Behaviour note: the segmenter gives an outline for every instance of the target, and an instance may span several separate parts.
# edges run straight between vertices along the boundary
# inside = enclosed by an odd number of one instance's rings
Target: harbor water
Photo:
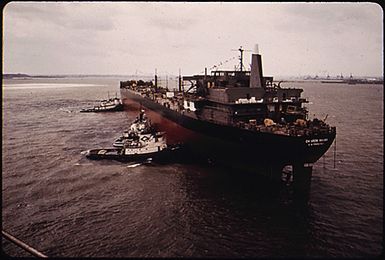
[[[3,81],[2,168],[2,221],[3,229],[45,254],[54,257],[278,257],[282,256],[297,257],[373,257],[383,253],[383,85],[370,85],[324,84],[317,82],[281,83],[285,87],[297,87],[305,89],[301,96],[308,98],[309,118],[327,118],[326,122],[337,127],[336,154],[333,147],[314,165],[310,196],[308,204],[298,204],[292,199],[290,186],[278,186],[256,176],[201,162],[171,162],[167,164],[145,163],[123,163],[112,161],[94,161],[86,159],[80,152],[93,148],[112,147],[112,142],[126,130],[136,113],[119,112],[99,113],[78,113],[83,108],[98,104],[98,100],[119,95],[119,81],[130,79],[122,77],[74,77],[8,80]],[[3,252],[11,256],[30,256],[3,238],[2,243]]]

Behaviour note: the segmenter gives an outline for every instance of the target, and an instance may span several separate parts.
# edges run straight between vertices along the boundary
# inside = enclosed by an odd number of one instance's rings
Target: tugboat
[[[103,159],[111,159],[121,161],[132,161],[145,160],[150,158],[155,159],[161,159],[165,158],[167,152],[173,151],[176,147],[168,148],[166,141],[165,132],[158,132],[155,134],[150,136],[149,139],[143,140],[138,133],[133,140],[124,142],[123,147],[121,148],[112,148],[94,149],[88,150],[85,154],[87,158],[96,160]]]
[[[114,141],[115,148],[111,148],[93,149],[85,151],[84,153],[87,158],[96,160],[103,159],[111,159],[121,161],[132,161],[145,160],[150,158],[154,160],[163,160],[168,158],[171,152],[174,152],[180,148],[180,145],[174,145],[168,146],[166,140],[166,133],[157,131],[151,124],[150,120],[146,116],[143,109],[140,114],[130,126],[129,131],[125,131],[125,134],[119,139]]]
[[[151,123],[151,121],[146,115],[144,110],[141,110],[139,115],[131,124],[129,129],[124,131],[122,136],[115,140],[113,144],[114,147],[123,147],[125,142],[129,142],[135,139],[138,134],[140,135],[143,140],[150,139],[151,135],[156,133],[156,130]]]
[[[322,120],[314,119],[309,121],[307,109],[301,105],[309,101],[301,97],[302,88],[284,88],[274,82],[272,77],[263,76],[261,55],[257,53],[252,54],[250,71],[244,70],[243,61],[243,50],[240,46],[240,65],[238,69],[233,71],[221,70],[212,71],[210,76],[205,68],[205,75],[183,76],[179,75],[179,89],[172,91],[157,85],[157,74],[154,81],[132,80],[120,82],[120,88],[123,105],[133,110],[144,106],[150,118],[160,125],[160,129],[167,132],[170,143],[184,143],[197,153],[206,157],[213,161],[217,161],[240,170],[250,171],[263,174],[275,179],[281,179],[282,169],[286,166],[292,166],[294,182],[304,187],[310,187],[310,182],[313,164],[329,149],[336,136],[336,128],[328,125]]]
[[[119,111],[123,111],[124,108],[122,102],[120,98],[114,97],[116,98],[110,98],[106,100],[103,100],[101,101],[99,106],[95,106],[91,108],[85,108],[80,111],[81,112],[106,112]]]

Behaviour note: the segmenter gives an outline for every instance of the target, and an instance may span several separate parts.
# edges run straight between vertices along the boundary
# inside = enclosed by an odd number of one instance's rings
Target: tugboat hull
[[[164,161],[170,159],[173,153],[178,149],[175,147],[171,147],[161,151],[142,154],[131,154],[127,155],[122,153],[122,149],[116,148],[96,149],[88,150],[85,155],[88,159],[97,160],[103,160],[105,159],[110,160],[114,160],[124,162],[130,162],[145,161],[149,159],[157,161]]]
[[[120,105],[117,105],[111,108],[100,108],[102,107],[94,108],[86,108],[79,111],[83,113],[90,112],[108,112],[123,111],[124,109],[123,105],[122,104],[118,104]]]

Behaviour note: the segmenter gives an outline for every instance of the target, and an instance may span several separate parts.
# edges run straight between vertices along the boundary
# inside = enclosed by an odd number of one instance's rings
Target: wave
[[[141,163],[133,163],[126,166],[128,168],[134,168],[139,166],[143,164]]]

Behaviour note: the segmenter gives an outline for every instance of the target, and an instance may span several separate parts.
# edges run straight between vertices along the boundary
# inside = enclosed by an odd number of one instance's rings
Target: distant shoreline
[[[118,77],[133,78],[144,77],[146,78],[151,76],[147,75],[141,75],[143,76],[135,75],[96,75],[92,74],[86,75],[31,75],[18,73],[16,74],[3,74],[2,77],[4,79],[27,79],[46,78],[77,78],[96,77]]]
[[[146,78],[153,77],[150,75],[94,75],[96,74],[81,75],[31,75],[19,73],[11,73],[9,74],[3,74],[2,78],[5,79],[26,80],[30,79],[49,78],[76,78],[99,77],[119,77],[133,79]],[[292,83],[299,82],[297,83],[305,82],[320,83],[351,84],[383,84],[383,79],[376,77],[371,77],[371,79],[363,78],[358,78],[347,80],[341,80],[309,79],[305,79],[289,77],[285,79],[281,77],[275,81],[289,82]]]
[[[43,75],[30,76],[32,75],[17,73],[19,74],[3,74],[3,79],[24,79],[41,78],[63,78],[67,76],[51,75],[53,76]]]

